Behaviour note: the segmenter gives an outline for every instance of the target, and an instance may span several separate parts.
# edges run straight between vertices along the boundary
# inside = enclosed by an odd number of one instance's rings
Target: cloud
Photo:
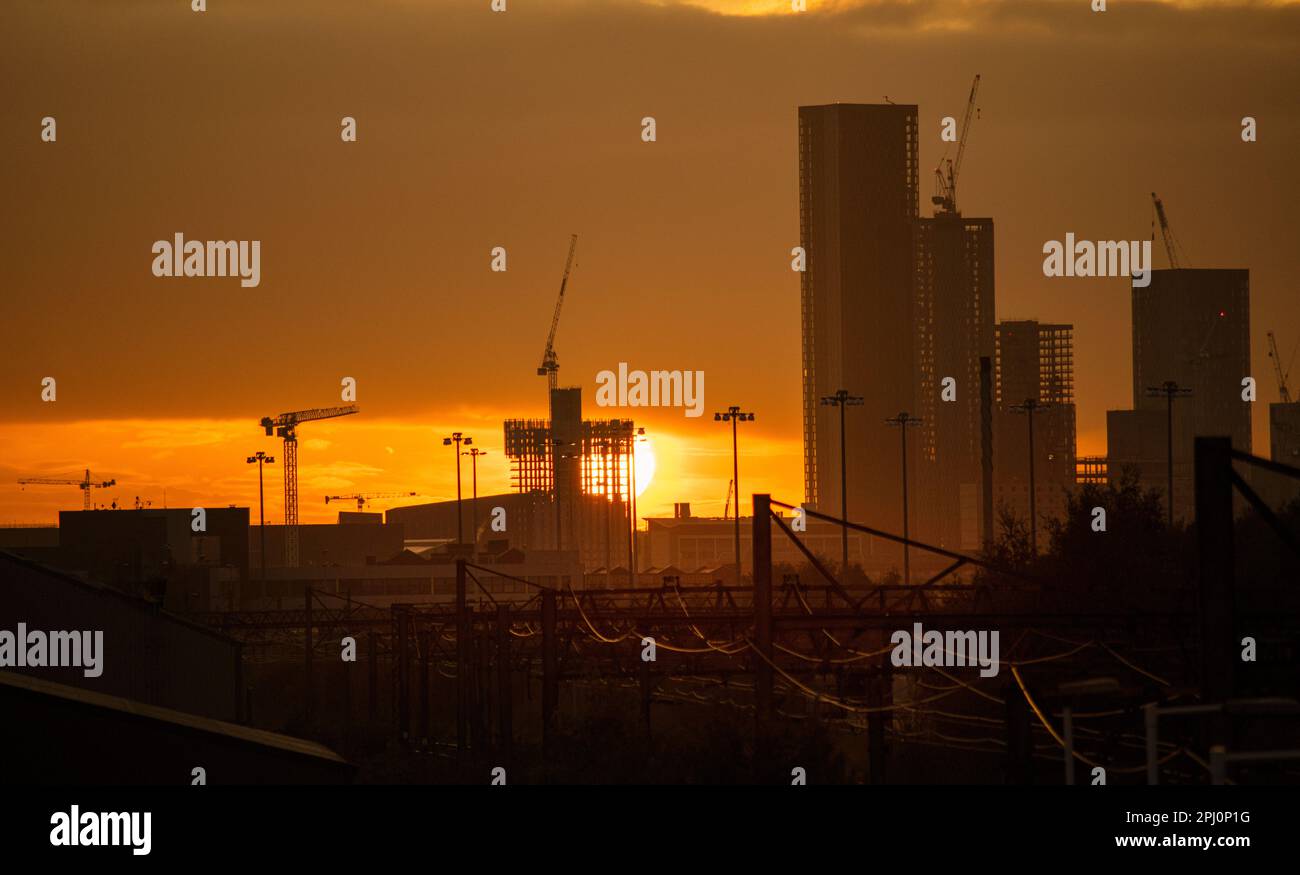
[[[1295,12],[1300,11],[1300,0],[1148,0],[1113,4],[1104,12],[1092,12],[1088,0],[807,0],[806,12],[792,12],[790,0],[642,0],[644,5],[710,13],[719,18],[769,20],[774,24],[804,25],[829,25],[861,34],[904,33],[915,36],[979,31],[984,35],[1033,32],[1081,37],[1149,33],[1157,20],[1167,26],[1195,28],[1219,40],[1227,30],[1294,39]],[[1079,18],[1083,16],[1096,16],[1100,29]]]
[[[385,469],[357,462],[336,462],[328,464],[300,468],[300,482],[310,488],[325,489],[340,489],[354,487],[357,481],[367,479],[383,473]]]
[[[660,6],[689,6],[728,16],[761,16],[789,14],[806,14],[794,12],[791,0],[645,0],[647,5]],[[864,5],[869,0],[805,0],[806,11],[812,13],[833,12]]]
[[[1075,11],[1080,4],[1088,6],[1088,0],[951,0],[805,0],[805,11],[795,13],[791,0],[642,0],[645,5],[669,7],[691,7],[725,16],[748,17],[791,15],[832,15],[864,10],[891,16],[905,14],[916,20],[934,16],[962,16],[971,17],[1014,6],[1068,6]],[[1124,3],[1128,6],[1170,7],[1181,10],[1190,10],[1210,8],[1259,9],[1300,4],[1300,0],[1146,0],[1142,3]]]
[[[222,424],[195,422],[169,422],[165,424],[152,424],[137,431],[133,439],[123,440],[120,446],[125,449],[148,448],[156,448],[166,451],[181,447],[198,447],[219,445],[230,441],[237,432],[228,424]]]

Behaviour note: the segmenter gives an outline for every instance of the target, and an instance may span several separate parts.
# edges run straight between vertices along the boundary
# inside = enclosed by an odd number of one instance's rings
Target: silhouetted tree
[[[1194,552],[1189,534],[1183,526],[1170,531],[1166,523],[1167,513],[1160,492],[1142,489],[1135,471],[1125,470],[1117,483],[1082,485],[1068,493],[1064,518],[1045,521],[1050,545],[1036,568],[1072,596],[1087,595],[1098,610],[1163,606],[1172,609],[1178,601],[1192,592],[1194,585],[1189,579]],[[1104,529],[1101,515],[1096,509],[1104,510]]]
[[[1030,547],[1030,537],[1027,522],[1018,517],[1004,502],[998,509],[998,532],[985,558],[1000,568],[1011,570],[1024,570],[1033,559]]]

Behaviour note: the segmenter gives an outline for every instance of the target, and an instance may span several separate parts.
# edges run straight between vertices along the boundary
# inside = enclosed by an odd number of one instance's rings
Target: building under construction
[[[508,420],[504,423],[505,453],[510,461],[512,487],[519,493],[537,496],[548,503],[552,536],[547,543],[527,546],[580,551],[583,568],[625,573],[634,565],[634,494],[636,426],[632,420],[583,420],[581,414],[581,388],[551,389],[551,420]]]
[[[1067,492],[1076,487],[1078,475],[1076,453],[1077,427],[1073,388],[1073,325],[1024,320],[999,322],[996,333],[996,407],[994,417],[995,514],[1004,510],[1027,524],[1029,515],[1029,416],[1033,417],[1034,510],[1040,524],[1044,518],[1058,518],[1065,512]]]

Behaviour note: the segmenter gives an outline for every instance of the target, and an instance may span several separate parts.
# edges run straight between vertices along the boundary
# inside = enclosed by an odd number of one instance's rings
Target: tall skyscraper
[[[839,514],[840,504],[840,411],[819,401],[841,388],[864,398],[864,405],[846,409],[849,517],[892,531],[901,531],[901,453],[899,433],[883,421],[905,410],[915,414],[912,326],[912,233],[918,213],[918,154],[916,105],[835,104],[799,107],[800,236],[807,261],[801,284],[806,501],[825,512]]]
[[[1243,378],[1251,375],[1249,341],[1249,270],[1240,269],[1180,269],[1153,271],[1149,287],[1132,289],[1134,409],[1165,409],[1164,398],[1150,397],[1146,390],[1170,380],[1193,391],[1187,399],[1174,405],[1183,407],[1183,436],[1189,448],[1191,435],[1228,435],[1236,448],[1251,451],[1251,407],[1241,398]]]
[[[1167,398],[1147,392],[1171,381],[1191,393],[1173,400],[1174,518],[1188,519],[1193,508],[1192,457],[1194,436],[1228,436],[1237,450],[1252,451],[1251,404],[1242,398],[1243,379],[1251,375],[1249,337],[1249,271],[1244,269],[1172,269],[1152,271],[1149,287],[1132,289],[1133,411],[1111,411],[1108,415],[1108,464],[1111,480],[1117,480],[1128,467],[1138,472],[1143,486],[1167,493]]]
[[[919,538],[950,549],[976,550],[980,545],[980,356],[994,356],[994,232],[992,218],[964,218],[958,213],[941,211],[936,217],[917,219],[914,231],[914,350],[917,412],[922,420],[918,435],[918,513],[914,530]]]

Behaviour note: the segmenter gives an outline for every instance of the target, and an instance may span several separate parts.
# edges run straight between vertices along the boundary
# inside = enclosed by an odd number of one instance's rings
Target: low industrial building
[[[706,576],[731,582],[735,580],[735,519],[692,516],[689,503],[677,503],[674,517],[650,517],[645,520],[648,527],[641,540],[645,547],[638,558],[644,575],[656,580],[664,575],[661,569],[670,565],[681,574],[698,575],[703,568],[712,571]],[[799,540],[817,557],[831,567],[838,567],[842,554],[842,529],[832,523],[808,517],[805,532],[798,533]],[[809,561],[793,542],[774,525],[772,543],[773,562],[799,566]],[[851,530],[849,534],[849,562],[875,571],[869,547],[871,536]],[[748,573],[752,566],[752,517],[740,517],[741,572]],[[784,517],[788,527],[791,521],[789,517]]]
[[[460,503],[461,524],[457,524],[457,502],[453,500],[392,508],[385,513],[388,524],[403,526],[407,540],[437,540],[454,544],[459,534],[464,539],[466,557],[475,549],[482,553],[491,541],[506,541],[511,548],[532,554],[539,550],[555,551],[558,543],[564,551],[580,551],[584,568],[589,571],[621,564],[630,566],[631,532],[626,502],[608,499],[601,495],[580,495],[564,503],[566,510],[557,527],[555,504],[547,492],[533,491],[464,498]]]
[[[299,566],[309,568],[327,567],[333,565],[363,565],[388,559],[403,551],[407,528],[400,523],[377,524],[367,520],[342,522],[335,524],[298,525]],[[285,566],[285,525],[266,525],[266,568],[281,568]],[[253,577],[260,576],[262,564],[262,534],[258,527],[250,527],[248,538],[249,562]]]
[[[63,568],[85,572],[97,580],[129,591],[148,581],[164,582],[180,569],[226,567],[234,569],[241,575],[247,575],[249,559],[249,508],[203,508],[202,529],[195,531],[196,517],[192,508],[62,511],[59,515],[59,552],[55,564]]]

